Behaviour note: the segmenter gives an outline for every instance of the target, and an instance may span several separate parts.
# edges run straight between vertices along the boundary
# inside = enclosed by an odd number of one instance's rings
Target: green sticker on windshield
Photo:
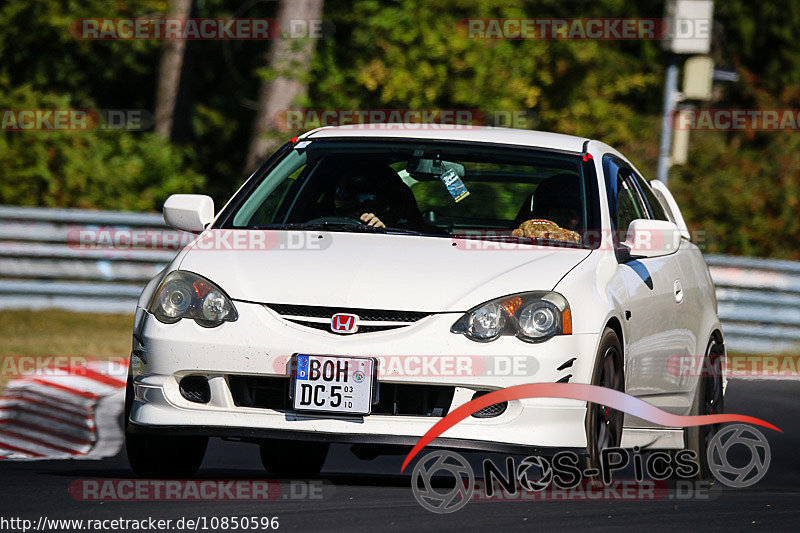
[[[457,172],[452,168],[440,175],[440,178],[445,185],[448,191],[456,203],[466,198],[470,194]]]

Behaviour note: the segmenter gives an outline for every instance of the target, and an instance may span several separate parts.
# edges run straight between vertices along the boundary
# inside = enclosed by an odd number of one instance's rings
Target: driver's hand
[[[372,227],[381,228],[386,228],[385,224],[376,216],[372,213],[365,213],[360,216],[360,221]]]

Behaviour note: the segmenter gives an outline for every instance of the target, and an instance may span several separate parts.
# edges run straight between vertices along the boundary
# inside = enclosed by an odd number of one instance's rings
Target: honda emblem
[[[345,334],[351,334],[357,332],[358,328],[358,322],[359,318],[357,315],[344,313],[337,313],[332,316],[331,321],[331,330],[336,333]]]

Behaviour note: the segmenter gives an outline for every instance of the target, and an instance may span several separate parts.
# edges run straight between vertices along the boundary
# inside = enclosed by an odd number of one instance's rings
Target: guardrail
[[[144,284],[159,272],[191,238],[191,234],[167,229],[160,214],[0,206],[0,309],[22,308],[31,309],[56,308],[87,312],[131,313]],[[720,316],[729,350],[748,353],[774,353],[800,350],[800,262],[708,255],[706,259],[716,285]]]
[[[729,350],[750,353],[800,352],[800,262],[715,255],[707,255],[706,260],[716,287],[719,315]]]
[[[131,313],[145,283],[159,272],[176,254],[186,241],[186,234],[167,228],[160,214],[0,206],[0,309],[19,308],[35,309],[56,308],[86,312]]]

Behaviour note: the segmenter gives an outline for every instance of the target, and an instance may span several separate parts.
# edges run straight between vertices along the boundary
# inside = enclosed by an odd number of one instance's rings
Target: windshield
[[[533,149],[510,148],[484,144],[386,140],[356,141],[300,141],[265,175],[255,177],[240,193],[220,219],[222,228],[261,229],[324,229],[332,231],[370,231],[392,233],[410,233],[433,236],[476,236],[480,238],[518,238],[565,242],[581,245],[586,231],[595,227],[586,171],[581,155]]]

